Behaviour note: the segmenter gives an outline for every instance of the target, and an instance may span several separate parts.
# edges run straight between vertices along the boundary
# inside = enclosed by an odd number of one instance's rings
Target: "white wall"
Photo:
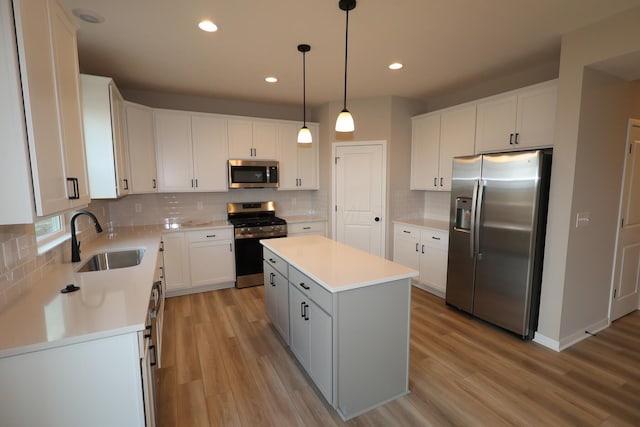
[[[607,215],[607,208],[598,207],[600,197],[610,198],[599,187],[594,189],[586,177],[598,154],[610,148],[611,141],[588,137],[590,132],[609,135],[617,145],[620,133],[617,123],[624,123],[631,111],[624,115],[620,107],[625,101],[614,94],[619,90],[614,88],[607,94],[602,94],[603,98],[614,100],[615,118],[598,119],[590,126],[585,122],[594,120],[593,114],[582,103],[583,94],[595,100],[598,96],[599,80],[597,76],[589,77],[585,86],[585,67],[597,62],[640,51],[640,8],[635,8],[563,36],[561,53],[550,202],[538,333],[535,338],[549,345],[562,348],[583,337],[584,331],[600,325],[596,319],[608,305],[608,298],[588,299],[584,297],[592,291],[601,296],[607,284],[600,283],[607,274],[611,274],[609,263],[606,259],[593,267],[604,270],[601,274],[587,276],[579,272],[591,259],[596,259],[602,245],[601,236],[611,232],[610,222],[601,217]],[[619,195],[620,182],[613,182],[621,172],[617,169],[618,159],[607,157],[603,167],[598,166],[597,174],[613,174],[608,192]],[[573,227],[577,209],[593,209],[595,216],[587,232],[574,232]],[[603,112],[610,106],[599,105]],[[589,315],[586,311],[595,311],[595,315]]]

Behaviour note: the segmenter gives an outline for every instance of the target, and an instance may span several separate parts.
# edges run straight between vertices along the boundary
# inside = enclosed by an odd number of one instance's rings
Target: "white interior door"
[[[382,257],[385,256],[385,219],[385,195],[386,177],[384,143],[360,143],[352,145],[335,145],[335,166],[334,173],[335,195],[335,237],[338,241]]]
[[[611,303],[610,317],[612,321],[640,308],[639,290],[640,286],[640,120],[629,120],[626,157],[620,207],[620,215],[619,222],[621,226],[618,231],[613,278],[613,293]]]

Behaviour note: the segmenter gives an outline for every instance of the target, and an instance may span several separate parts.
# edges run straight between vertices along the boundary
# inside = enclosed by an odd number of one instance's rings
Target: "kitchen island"
[[[260,241],[264,247],[265,301],[267,313],[278,332],[326,399],[345,421],[403,395],[408,391],[411,289],[411,278],[418,275],[417,271],[321,236],[312,235]]]

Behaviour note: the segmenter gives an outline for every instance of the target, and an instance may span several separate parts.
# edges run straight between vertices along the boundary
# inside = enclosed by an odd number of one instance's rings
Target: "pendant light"
[[[299,131],[297,139],[298,143],[308,144],[312,143],[312,135],[310,131],[306,125],[306,53],[310,51],[311,47],[307,44],[301,44],[297,46],[298,51],[303,54],[303,127]]]
[[[337,119],[335,129],[338,132],[353,132],[355,129],[353,117],[346,107],[347,87],[347,70],[348,48],[348,21],[349,11],[354,9],[356,6],[356,0],[339,0],[339,9],[346,11],[345,51],[345,60],[344,83],[344,98],[343,109]]]

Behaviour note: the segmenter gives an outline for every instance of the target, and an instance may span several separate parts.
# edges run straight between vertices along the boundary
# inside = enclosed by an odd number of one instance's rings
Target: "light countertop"
[[[417,271],[399,264],[327,238],[314,235],[261,240],[262,244],[325,288],[332,293],[367,286],[418,276]]]
[[[162,227],[121,227],[110,233],[106,231],[96,240],[82,244],[81,261],[77,263],[64,263],[51,267],[37,284],[11,306],[0,313],[0,358],[101,338],[139,331],[144,329],[159,248]],[[93,254],[104,251],[140,248],[145,250],[141,263],[137,266],[106,271],[80,273],[76,272]],[[72,283],[80,287],[79,291],[63,294],[59,290]],[[80,234],[79,241],[83,242]]]
[[[287,222],[288,223],[294,223],[315,222],[326,222],[327,220],[328,219],[315,215],[300,215],[286,216],[286,215],[281,218],[284,218]]]
[[[449,231],[449,222],[447,221],[423,218],[415,219],[393,220],[393,224],[402,224],[438,230],[443,231]]]
[[[225,228],[229,228],[234,226],[226,220],[195,220],[185,221],[178,223],[168,223],[162,225],[164,233],[171,232],[194,231],[206,229]]]

